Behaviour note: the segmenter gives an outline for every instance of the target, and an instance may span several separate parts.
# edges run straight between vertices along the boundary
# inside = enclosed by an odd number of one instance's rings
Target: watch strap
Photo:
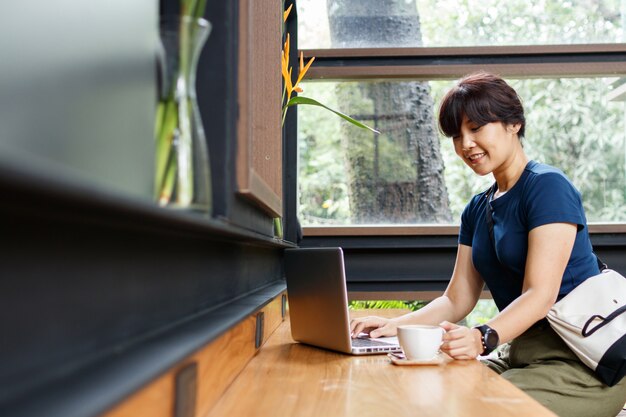
[[[481,334],[481,342],[483,350],[480,356],[484,356],[494,351],[497,346],[498,346],[498,342],[499,338],[497,332],[488,325],[483,325],[479,326],[475,326],[474,328],[479,330]],[[496,342],[497,343],[491,344],[488,341],[489,337],[495,334]]]

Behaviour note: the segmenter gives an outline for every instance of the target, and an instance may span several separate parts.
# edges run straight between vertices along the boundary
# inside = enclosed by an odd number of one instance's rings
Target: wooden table
[[[211,410],[210,416],[314,416],[318,417],[339,416],[413,416],[461,416],[500,417],[513,416],[554,417],[555,415],[510,383],[477,361],[452,361],[443,365],[425,366],[393,366],[386,355],[352,356],[328,351],[294,342],[291,337],[289,323],[287,319],[269,339]],[[377,315],[386,314],[378,310]],[[364,315],[361,311],[353,315]]]

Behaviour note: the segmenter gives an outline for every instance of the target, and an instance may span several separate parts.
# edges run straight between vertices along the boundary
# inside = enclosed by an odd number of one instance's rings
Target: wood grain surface
[[[383,416],[481,416],[522,416],[545,417],[554,415],[523,392],[477,361],[452,361],[442,365],[426,366],[394,366],[385,355],[353,356],[328,351],[294,342],[290,335],[289,322],[285,321],[221,397],[208,415],[213,417],[222,416]],[[398,311],[354,312],[354,315],[372,314],[397,315]]]

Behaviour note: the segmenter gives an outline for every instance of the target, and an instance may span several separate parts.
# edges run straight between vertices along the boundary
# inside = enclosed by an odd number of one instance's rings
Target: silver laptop
[[[355,355],[376,354],[401,351],[396,337],[371,339],[365,336],[354,339],[350,336],[348,304],[343,254],[342,248],[299,248],[285,250],[285,266],[292,337],[296,341],[315,346]]]

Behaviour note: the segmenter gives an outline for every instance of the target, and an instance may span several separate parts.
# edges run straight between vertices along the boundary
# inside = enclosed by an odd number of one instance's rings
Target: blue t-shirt
[[[550,223],[571,223],[579,226],[572,252],[563,276],[559,293],[559,298],[563,297],[587,278],[599,273],[599,267],[590,241],[580,194],[566,176],[559,170],[550,166],[530,161],[516,184],[505,194],[495,200],[487,201],[486,191],[473,197],[462,213],[459,243],[472,247],[472,258],[474,266],[481,275],[491,292],[497,307],[502,310],[521,295],[528,249],[528,234],[533,228]],[[495,252],[489,235],[485,209],[491,206],[494,228]],[[507,265],[506,271],[501,264]]]

